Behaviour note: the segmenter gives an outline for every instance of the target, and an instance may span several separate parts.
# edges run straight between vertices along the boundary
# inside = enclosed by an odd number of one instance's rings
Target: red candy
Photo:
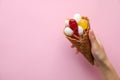
[[[79,36],[78,29],[76,29],[75,31],[74,29],[74,34],[78,36]]]
[[[78,32],[78,25],[75,19],[70,19],[69,22],[70,27],[74,32],[74,34],[78,36],[79,35]]]
[[[77,27],[78,26],[76,21],[74,19],[70,19],[69,22],[70,28],[73,30],[75,30]]]

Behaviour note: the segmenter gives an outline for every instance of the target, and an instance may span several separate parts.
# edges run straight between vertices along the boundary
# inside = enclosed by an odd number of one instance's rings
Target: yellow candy
[[[78,22],[78,26],[81,26],[84,30],[88,28],[88,21],[84,19],[82,19]]]

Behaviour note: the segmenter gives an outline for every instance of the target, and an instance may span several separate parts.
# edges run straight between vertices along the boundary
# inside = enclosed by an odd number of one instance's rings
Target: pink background
[[[101,76],[97,68],[90,65],[83,56],[75,54],[76,50],[70,48],[70,42],[66,39],[64,35],[63,36],[64,21],[66,18],[71,17],[76,13],[81,13],[81,15],[86,15],[90,18],[91,26],[92,28],[99,37],[101,40],[105,48],[108,57],[120,76],[120,19],[120,0],[0,0],[0,80],[101,80]]]

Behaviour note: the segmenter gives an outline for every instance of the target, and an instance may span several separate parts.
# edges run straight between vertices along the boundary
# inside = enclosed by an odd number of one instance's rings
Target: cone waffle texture
[[[67,36],[66,34],[66,38],[71,42],[73,46],[77,48],[77,51],[82,53],[87,60],[93,65],[94,65],[94,59],[91,52],[91,44],[89,39],[89,35],[88,34],[90,29],[90,25],[88,25],[88,29],[84,31],[83,35],[82,35],[79,37],[75,35],[71,36]],[[82,19],[86,19],[88,22],[89,24],[89,21],[87,17],[82,17]]]

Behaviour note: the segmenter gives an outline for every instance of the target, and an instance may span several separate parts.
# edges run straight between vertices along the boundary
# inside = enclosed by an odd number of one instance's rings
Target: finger
[[[93,31],[91,29],[89,32],[89,38],[91,42],[91,44],[96,43],[94,44],[98,44],[96,37]]]
[[[89,34],[89,36],[92,48],[92,54],[94,55],[95,52],[99,50],[100,46],[95,35],[93,31],[90,31]]]
[[[95,35],[93,31],[91,29],[89,33],[89,38],[91,42],[92,46],[94,44],[97,46],[102,46],[102,45],[99,38],[96,36]]]

